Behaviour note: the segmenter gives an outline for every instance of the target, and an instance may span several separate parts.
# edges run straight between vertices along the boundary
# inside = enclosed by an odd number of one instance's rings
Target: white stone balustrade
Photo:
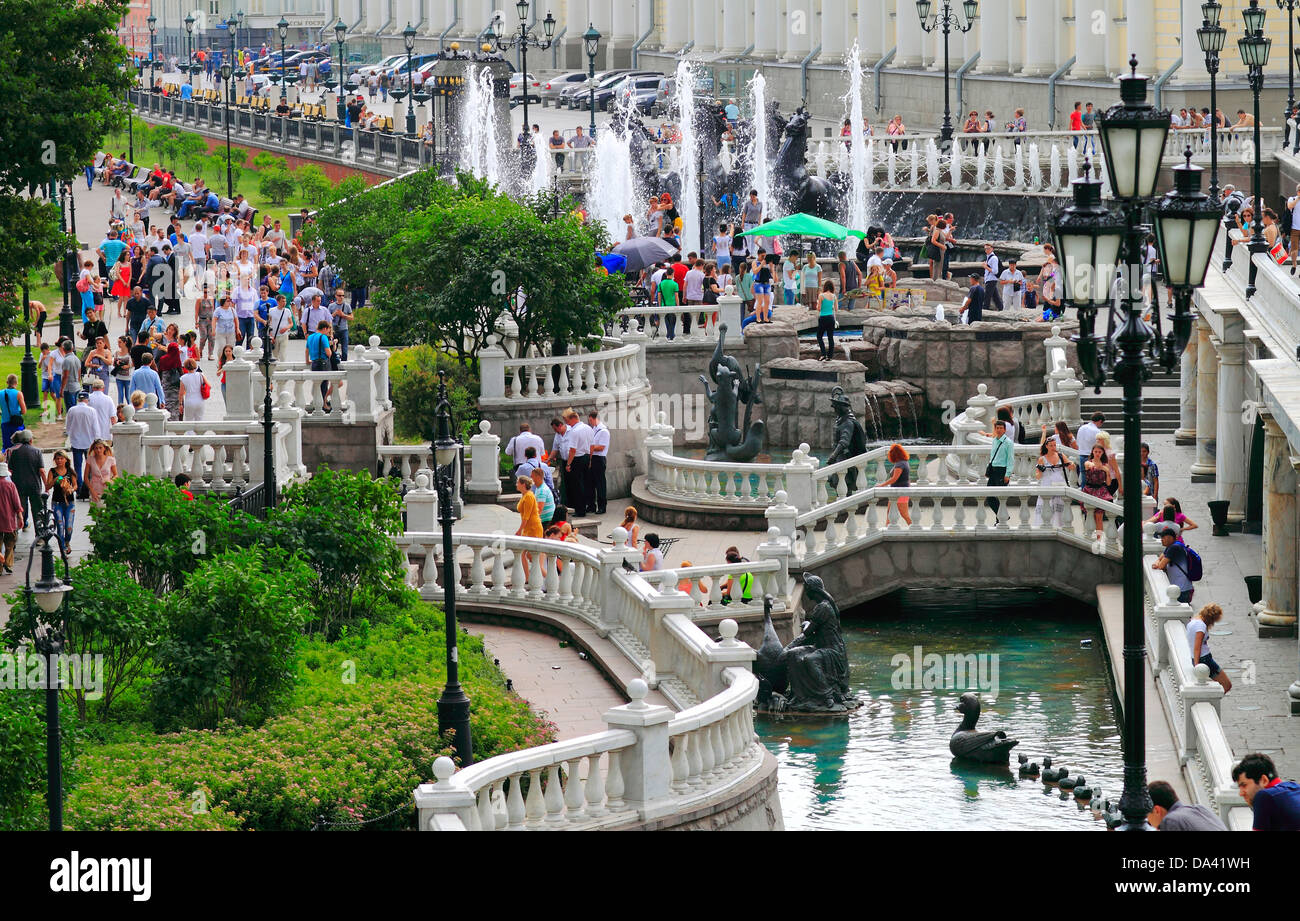
[[[673,500],[710,505],[750,506],[760,508],[770,503],[776,492],[785,489],[786,464],[730,464],[677,457],[660,448],[649,452],[646,485],[652,494]]]
[[[486,407],[494,401],[508,401],[513,407],[522,400],[542,403],[567,400],[591,402],[606,397],[624,396],[649,387],[644,370],[644,343],[607,340],[600,351],[572,354],[560,357],[544,356],[510,359],[491,337],[489,346],[480,353],[480,405]]]
[[[150,476],[171,479],[182,473],[190,477],[194,486],[216,490],[246,488],[251,484],[248,457],[249,439],[247,435],[203,435],[182,435],[144,436],[141,441],[144,458],[144,473]]]
[[[619,313],[612,326],[615,335],[636,331],[648,337],[650,344],[655,347],[669,343],[716,343],[719,336],[719,328],[724,322],[721,311],[712,306],[705,309],[698,307],[687,308],[681,306],[669,309],[652,307],[630,308]],[[673,338],[669,340],[669,330],[665,318],[668,314],[675,316],[673,332]],[[691,316],[691,329],[687,333],[681,319],[682,313]],[[729,331],[738,328],[738,323],[728,325]]]
[[[480,423],[478,434],[471,437],[469,446],[470,456],[470,477],[466,488],[467,493],[482,500],[501,495],[500,458],[501,438],[491,432],[491,423],[485,420]]]
[[[787,556],[742,563],[694,566],[663,570],[646,575],[647,580],[657,585],[675,588],[684,580],[690,580],[688,593],[697,609],[690,612],[693,618],[727,615],[734,617],[764,610],[764,596],[773,595],[775,612],[787,611],[791,603]],[[753,575],[751,599],[747,604],[740,596],[739,577],[746,573]],[[736,580],[733,586],[733,601],[724,604],[723,589],[730,579]]]

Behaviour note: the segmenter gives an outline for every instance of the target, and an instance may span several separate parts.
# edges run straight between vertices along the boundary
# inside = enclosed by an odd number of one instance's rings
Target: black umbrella
[[[664,239],[655,237],[637,237],[619,244],[611,251],[626,258],[626,272],[630,274],[641,271],[669,258],[676,253],[677,249]]]

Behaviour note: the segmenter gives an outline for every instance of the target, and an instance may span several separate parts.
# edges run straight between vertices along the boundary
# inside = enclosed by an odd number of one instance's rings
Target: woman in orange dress
[[[522,496],[516,508],[521,520],[520,528],[515,532],[517,536],[536,538],[544,538],[544,532],[540,517],[538,500],[532,490],[533,484],[530,476],[519,476],[517,480],[517,489]],[[523,557],[525,574],[531,572],[531,554],[524,552]],[[544,557],[539,561],[544,573],[546,561]]]

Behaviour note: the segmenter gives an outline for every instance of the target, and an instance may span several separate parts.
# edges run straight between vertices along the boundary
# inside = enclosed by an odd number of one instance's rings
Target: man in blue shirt
[[[987,472],[988,480],[986,485],[990,488],[1002,488],[1010,482],[1006,474],[1012,469],[1014,453],[1013,443],[1006,433],[1006,423],[1000,420],[995,422],[993,431],[994,435]],[[997,498],[990,496],[985,503],[995,513],[995,518],[999,518],[1000,502]]]
[[[725,115],[731,127],[735,127],[740,117],[740,110],[735,99],[731,99],[725,107]]]
[[[138,390],[143,392],[146,396],[151,393],[156,395],[158,408],[165,408],[165,398],[160,378],[153,366],[154,359],[151,352],[146,352],[141,357],[141,365],[132,373],[129,388],[132,394]]]
[[[256,319],[258,336],[263,340],[264,347],[269,347],[266,334],[269,311],[279,305],[277,299],[271,296],[268,285],[261,285],[260,290],[260,297],[256,305]]]
[[[317,327],[317,331],[309,336],[307,342],[307,350],[312,372],[333,370],[331,360],[333,353],[330,343],[330,322],[322,320]],[[322,397],[322,403],[326,413],[331,411],[329,396],[332,388],[329,382],[322,381],[320,385]]]
[[[1269,756],[1258,753],[1249,753],[1232,770],[1232,776],[1238,787],[1239,795],[1253,809],[1253,831],[1300,831],[1300,785],[1293,781],[1281,781],[1275,765]]]
[[[97,247],[101,262],[101,276],[107,277],[108,272],[117,262],[122,252],[126,250],[126,244],[121,241],[116,230],[110,230],[105,238],[101,241]]]

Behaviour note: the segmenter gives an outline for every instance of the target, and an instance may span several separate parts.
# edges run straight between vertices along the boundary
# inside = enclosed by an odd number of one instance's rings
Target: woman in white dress
[[[206,401],[203,397],[202,392],[204,378],[201,372],[197,361],[191,358],[185,361],[184,366],[185,372],[181,378],[180,385],[180,395],[182,418],[184,422],[189,423],[203,421]]]
[[[1035,476],[1043,487],[1067,486],[1066,470],[1075,465],[1059,453],[1056,440],[1050,439],[1044,442],[1040,449],[1040,457],[1035,470]],[[1058,496],[1048,497],[1039,495],[1035,508],[1032,527],[1038,528],[1043,526],[1043,513],[1045,504],[1050,503],[1053,520],[1052,527],[1058,528],[1062,526],[1065,507],[1064,497]]]

